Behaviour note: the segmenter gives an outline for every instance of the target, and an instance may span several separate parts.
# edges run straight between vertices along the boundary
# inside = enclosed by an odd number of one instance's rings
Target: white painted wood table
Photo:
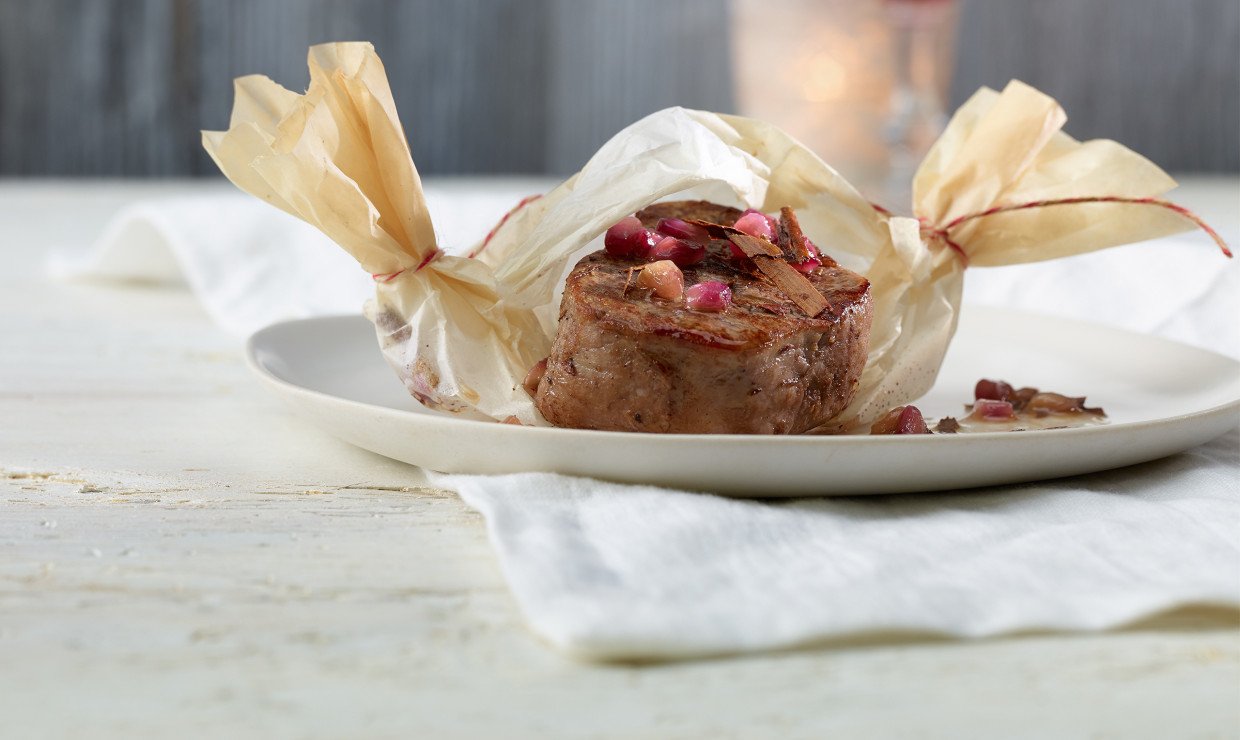
[[[594,665],[577,662],[546,647],[525,629],[488,548],[481,520],[450,493],[425,488],[419,471],[351,447],[295,420],[246,373],[237,342],[214,329],[187,291],[53,283],[42,276],[49,246],[87,243],[121,205],[147,195],[214,190],[220,184],[0,182],[0,737],[967,737],[1234,737],[1240,734],[1240,634],[1234,612],[1184,612],[1104,635],[1035,635],[967,642],[846,643],[787,653],[662,665]],[[1235,181],[1187,187],[1183,200],[1235,221]]]

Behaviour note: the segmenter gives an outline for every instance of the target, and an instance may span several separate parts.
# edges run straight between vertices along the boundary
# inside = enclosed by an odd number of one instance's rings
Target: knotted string
[[[376,282],[387,283],[409,270],[407,268],[390,273],[382,273],[372,274],[372,277]],[[418,272],[437,258],[442,254],[442,250],[435,249],[422,260],[413,270],[414,273]]]
[[[1220,235],[1202,219],[1187,208],[1166,200],[1155,198],[1134,198],[1115,196],[1084,196],[1042,200],[993,207],[986,210],[957,217],[940,228],[931,226],[926,219],[919,217],[923,240],[936,240],[954,251],[967,268],[969,259],[962,246],[951,238],[950,232],[959,226],[972,220],[1006,212],[1036,208],[1089,203],[1123,203],[1154,206],[1173,211],[1207,233],[1227,258],[1234,256]],[[889,217],[893,214],[878,204],[871,204],[875,210]]]
[[[516,205],[503,215],[496,225],[490,230],[476,250],[467,255],[467,258],[474,258],[485,248],[503,225],[516,213],[530,203],[540,198],[542,194],[534,194],[521,199]],[[372,274],[372,278],[377,282],[386,283],[407,272],[407,268],[389,273],[380,273]],[[442,250],[437,249],[428,254],[411,272],[416,273],[443,254]]]

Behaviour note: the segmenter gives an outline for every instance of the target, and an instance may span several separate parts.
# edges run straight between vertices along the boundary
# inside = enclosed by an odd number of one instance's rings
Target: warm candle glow
[[[908,180],[907,162],[919,160],[929,140],[942,124],[933,114],[937,107],[920,99],[921,91],[930,90],[936,99],[942,96],[945,71],[939,41],[951,42],[934,36],[945,25],[940,21],[953,5],[949,0],[933,3],[911,15],[902,5],[878,0],[786,0],[775,6],[761,0],[734,0],[734,69],[740,112],[771,121],[797,137],[874,199],[906,208],[907,196],[890,192],[897,179]],[[921,119],[934,119],[927,127]]]
[[[805,99],[812,102],[829,102],[838,100],[845,95],[847,86],[847,74],[843,65],[826,53],[821,53],[814,56],[810,63],[810,68],[802,86],[803,95]]]

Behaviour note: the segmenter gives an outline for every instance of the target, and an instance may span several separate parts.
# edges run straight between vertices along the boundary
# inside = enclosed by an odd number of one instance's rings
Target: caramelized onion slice
[[[650,289],[657,297],[669,300],[678,300],[682,297],[684,289],[683,272],[670,260],[660,260],[646,265],[642,268],[637,280],[639,286]]]

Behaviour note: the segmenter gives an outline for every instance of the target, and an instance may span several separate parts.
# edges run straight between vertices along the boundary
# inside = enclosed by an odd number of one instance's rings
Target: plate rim
[[[1018,432],[1004,431],[970,432],[966,434],[900,435],[839,434],[758,435],[738,434],[694,434],[615,431],[507,424],[390,407],[347,398],[304,386],[280,377],[266,367],[257,355],[262,338],[293,326],[318,323],[369,322],[362,314],[330,314],[279,321],[261,328],[246,338],[245,359],[248,368],[264,382],[282,391],[397,418],[409,418],[421,424],[436,425],[446,429],[463,425],[468,428],[486,428],[494,433],[503,426],[502,434],[540,434],[549,439],[565,436],[594,438],[600,441],[641,438],[656,439],[675,445],[700,444],[707,441],[726,442],[779,440],[778,444],[812,446],[828,445],[846,447],[857,444],[907,444],[914,439],[919,444],[960,444],[959,440],[990,440],[1011,439],[1015,443],[1052,434],[1059,438],[1112,434],[1117,430],[1133,431],[1182,423],[1240,410],[1240,394],[1225,403],[1186,413],[1144,420],[1060,429],[1037,429]],[[1214,351],[1155,335],[1142,333],[1087,320],[993,306],[975,306],[974,310],[982,309],[1046,321],[1064,323],[1166,344],[1211,356],[1232,365],[1240,373],[1240,361]]]

